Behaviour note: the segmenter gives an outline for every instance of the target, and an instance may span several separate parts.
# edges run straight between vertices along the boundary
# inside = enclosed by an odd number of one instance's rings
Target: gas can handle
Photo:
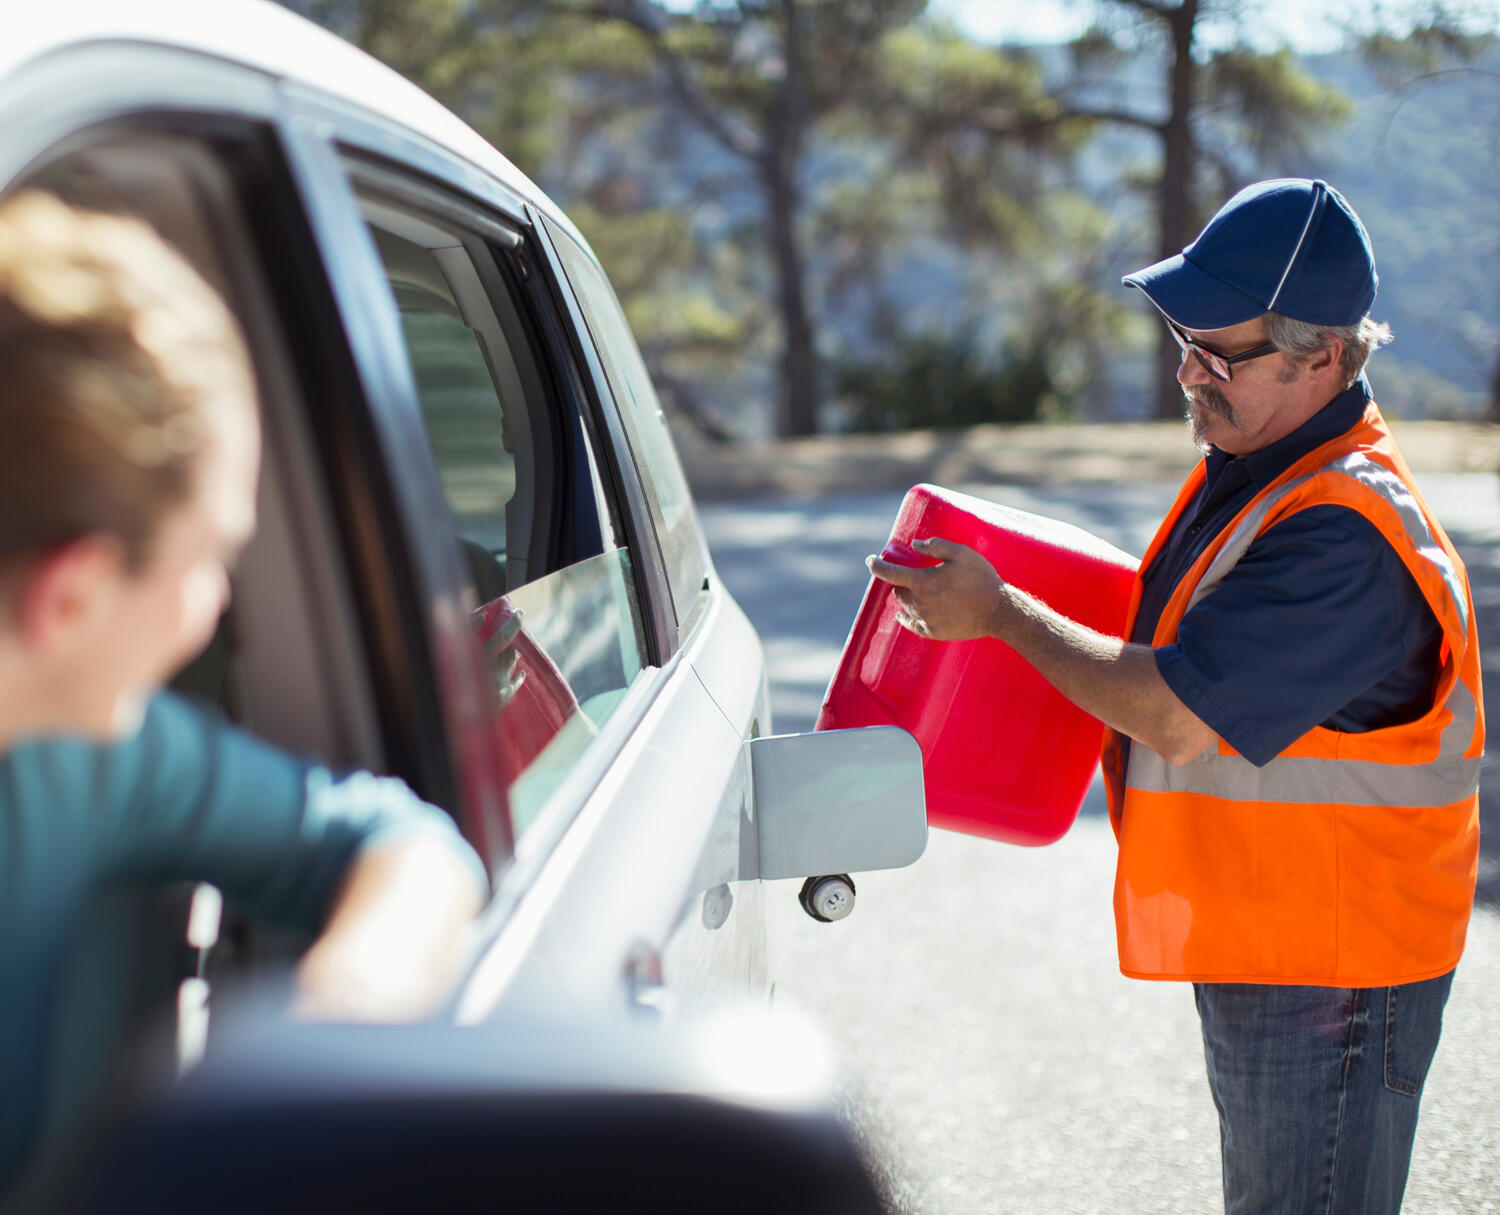
[[[918,552],[909,543],[893,538],[886,545],[881,554],[882,559],[893,564],[914,568],[930,568],[941,564],[941,560]]]

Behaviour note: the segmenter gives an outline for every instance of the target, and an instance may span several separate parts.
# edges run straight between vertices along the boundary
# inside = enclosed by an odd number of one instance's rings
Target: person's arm
[[[446,841],[429,834],[383,842],[377,840],[355,854],[324,930],[298,966],[298,1013],[320,1020],[408,1020],[432,1013],[451,990],[469,956],[473,918],[481,907],[481,889],[471,868]]]
[[[138,737],[102,752],[97,782],[116,790],[111,799],[124,807],[116,823],[115,871],[123,877],[149,880],[200,879],[219,886],[256,918],[319,936],[299,970],[303,1011],[330,1017],[396,1020],[429,1011],[445,998],[467,945],[468,927],[485,893],[484,866],[441,810],[424,804],[400,781],[357,772],[338,777],[321,766],[294,758],[167,695],[154,699]]]
[[[937,538],[915,541],[915,549],[943,563],[925,570],[896,565],[872,556],[866,561],[873,575],[895,586],[903,625],[937,641],[995,637],[1012,647],[1060,692],[1091,715],[1158,752],[1172,764],[1186,763],[1215,741],[1216,733],[1180,700],[1159,673],[1152,648],[1100,634],[1065,617],[1032,596],[1003,581],[984,557],[966,546]]]
[[[1370,521],[1347,507],[1329,504],[1298,511],[1261,534],[1217,586],[1182,617],[1173,642],[1154,649],[1120,642],[1082,628],[1001,581],[977,553],[938,541],[924,548],[930,556],[955,558],[927,572],[875,563],[871,569],[893,582],[918,584],[915,590],[898,590],[909,628],[920,618],[934,637],[1000,635],[1073,701],[1174,762],[1184,762],[1216,735],[1252,763],[1262,766],[1319,723],[1345,730],[1368,729],[1421,714],[1430,703],[1442,630],[1401,558]]]

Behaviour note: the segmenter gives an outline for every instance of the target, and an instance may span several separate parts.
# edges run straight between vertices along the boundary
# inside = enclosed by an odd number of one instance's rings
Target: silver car
[[[767,878],[826,878],[806,892],[810,911],[834,919],[853,899],[848,872],[910,863],[926,841],[916,745],[898,730],[773,738],[760,640],[716,575],[650,378],[604,272],[573,224],[508,161],[431,98],[349,45],[280,8],[254,0],[96,2],[11,10],[0,46],[0,191],[37,185],[78,203],[146,218],[222,291],[245,325],[259,375],[266,440],[258,535],[236,573],[234,605],[210,648],[178,681],[261,735],[336,763],[396,773],[451,813],[488,862],[493,890],[472,972],[450,1012],[458,1025],[527,1026],[583,1015],[609,1022],[635,1010],[656,1019],[767,995],[770,977],[761,883]],[[177,1007],[179,1048],[191,1055],[202,1038],[202,952],[217,941],[209,978],[277,949],[227,918],[216,934],[213,891],[197,890],[175,904],[137,904],[130,913],[143,927],[108,977],[95,964],[87,982],[124,991],[116,1026],[65,1052],[80,1075],[95,1067],[150,1013]]]

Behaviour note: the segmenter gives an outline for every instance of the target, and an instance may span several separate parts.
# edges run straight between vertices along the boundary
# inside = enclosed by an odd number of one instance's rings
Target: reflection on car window
[[[506,430],[503,410],[497,414],[497,398],[475,335],[458,316],[434,309],[409,295],[398,303],[428,436],[446,495],[461,533],[489,550],[503,569],[506,531],[505,510],[515,491],[515,460]]]
[[[580,497],[551,500],[582,481],[595,487],[594,509],[603,493],[579,421],[545,390],[531,353],[508,339],[502,311],[514,320],[518,304],[486,293],[473,257],[494,256],[478,239],[423,216],[401,213],[383,201],[367,203],[365,211],[400,317],[429,447],[451,511],[459,546],[478,597],[471,622],[489,664],[495,695],[491,737],[508,777],[511,826],[517,839],[543,815],[555,791],[592,742],[644,668],[644,634],[629,552],[606,539],[613,529],[578,517]],[[570,543],[548,545],[533,538],[552,519],[569,529]],[[540,550],[573,552],[578,556],[549,569]]]
[[[549,231],[588,324],[606,376],[621,413],[645,489],[663,549],[672,596],[679,620],[686,620],[701,591],[707,569],[704,546],[688,486],[649,373],[615,295],[600,269],[569,235],[548,221]]]
[[[561,687],[552,686],[549,672],[536,672],[531,689],[524,685],[514,694],[546,700],[541,712],[570,696],[577,707],[537,752],[510,790],[511,813],[518,833],[538,816],[550,793],[623,697],[625,691],[641,670],[641,647],[631,619],[633,596],[628,554],[620,548],[571,566],[519,588],[508,597],[511,608],[522,612],[525,634],[542,654],[552,656]],[[539,715],[535,707],[526,715],[533,719]]]

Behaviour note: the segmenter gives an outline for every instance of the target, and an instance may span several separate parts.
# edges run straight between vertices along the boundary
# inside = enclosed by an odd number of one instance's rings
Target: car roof
[[[516,194],[539,207],[573,231],[573,225],[524,174],[474,130],[425,92],[368,54],[308,20],[266,0],[55,0],[6,12],[0,46],[0,81],[29,61],[81,44],[137,43],[181,49],[229,61],[345,100],[424,137],[483,169]]]

